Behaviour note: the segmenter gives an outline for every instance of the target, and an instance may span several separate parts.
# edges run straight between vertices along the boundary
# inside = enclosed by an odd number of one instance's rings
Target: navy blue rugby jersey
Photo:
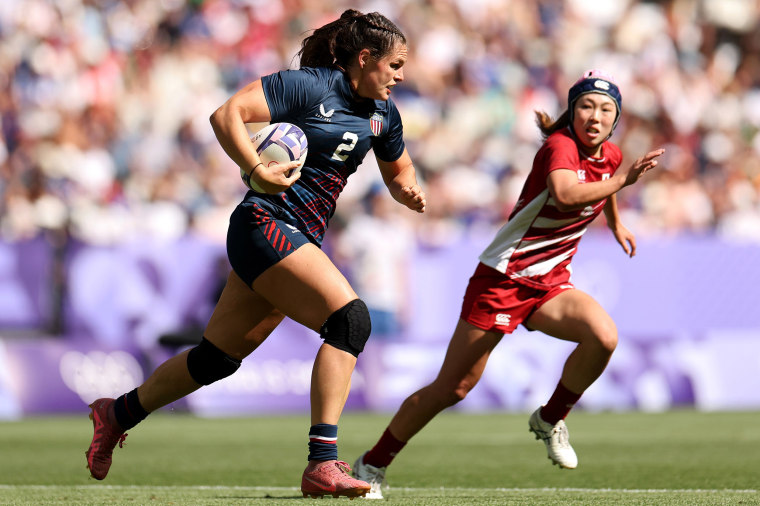
[[[308,138],[308,153],[300,177],[292,187],[279,195],[264,195],[250,191],[245,200],[253,196],[266,199],[274,204],[287,207],[302,224],[301,231],[311,236],[316,244],[321,244],[329,220],[334,213],[338,196],[345,186],[348,176],[355,172],[371,148],[380,160],[395,161],[402,155],[405,149],[401,116],[392,100],[356,100],[346,76],[338,69],[318,68],[304,68],[297,70],[287,70],[262,77],[263,90],[271,113],[271,122],[288,122],[300,127]]]

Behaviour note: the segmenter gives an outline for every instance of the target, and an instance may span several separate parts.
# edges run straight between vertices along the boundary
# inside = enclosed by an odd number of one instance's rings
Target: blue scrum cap
[[[619,89],[612,76],[601,70],[595,69],[585,71],[583,75],[570,89],[568,95],[568,108],[570,116],[570,124],[574,119],[574,102],[581,96],[590,93],[599,93],[608,96],[615,102],[617,109],[617,114],[612,129],[613,132],[619,120],[622,109],[622,98]]]

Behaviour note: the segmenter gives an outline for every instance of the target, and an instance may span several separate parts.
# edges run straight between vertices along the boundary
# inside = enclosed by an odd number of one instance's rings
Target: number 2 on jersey
[[[354,133],[350,132],[345,132],[342,139],[350,142],[340,144],[333,153],[332,158],[333,159],[341,161],[345,161],[348,157],[348,152],[354,149],[358,140],[358,136]]]

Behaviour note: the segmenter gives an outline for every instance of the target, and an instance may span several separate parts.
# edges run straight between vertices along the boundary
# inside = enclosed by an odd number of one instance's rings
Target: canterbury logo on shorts
[[[498,313],[495,317],[495,325],[500,326],[509,326],[510,324],[511,316],[510,314]]]

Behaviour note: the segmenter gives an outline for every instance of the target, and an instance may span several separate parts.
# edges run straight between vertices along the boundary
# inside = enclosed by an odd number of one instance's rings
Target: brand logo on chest
[[[318,118],[328,122],[331,122],[331,118],[335,111],[333,108],[328,111],[325,110],[324,104],[320,104],[319,108],[319,112],[317,115]]]

